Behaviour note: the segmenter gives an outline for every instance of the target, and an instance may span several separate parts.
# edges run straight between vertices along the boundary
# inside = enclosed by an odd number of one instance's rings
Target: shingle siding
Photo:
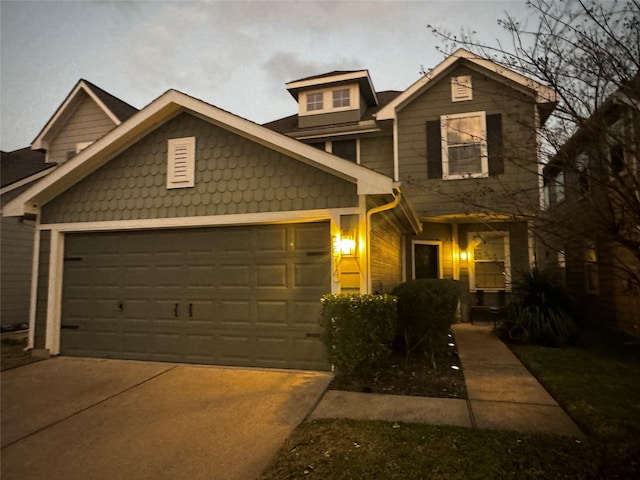
[[[185,113],[171,120],[43,207],[42,223],[57,223],[145,219],[319,209],[358,206],[358,199],[355,185],[253,142],[219,127]],[[167,190],[166,185],[167,159],[167,139],[196,136],[196,160],[195,187]]]
[[[399,173],[406,194],[411,197],[414,205],[420,214],[432,216],[473,211],[493,211],[517,213],[518,209],[529,210],[538,206],[538,183],[536,138],[534,125],[535,113],[533,100],[525,95],[476,71],[460,65],[400,111],[398,119],[399,145]],[[441,115],[456,114],[483,111],[488,115],[501,114],[504,166],[504,173],[494,177],[475,179],[454,180],[430,179],[427,175],[427,122],[440,120]],[[451,102],[450,76],[473,75],[473,101]]]
[[[115,123],[107,115],[88,95],[83,94],[85,97],[62,128],[55,136],[50,143],[48,151],[48,162],[62,163],[67,160],[67,153],[72,151],[75,152],[78,143],[93,142],[115,127]]]

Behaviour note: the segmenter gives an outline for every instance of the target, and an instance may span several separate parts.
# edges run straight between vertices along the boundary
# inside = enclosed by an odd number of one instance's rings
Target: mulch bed
[[[413,355],[408,359],[402,354],[394,353],[385,366],[367,378],[353,376],[349,377],[341,376],[336,376],[330,384],[329,389],[370,393],[466,399],[467,395],[462,368],[455,347],[450,347],[444,356],[437,360],[437,367],[434,369],[429,360],[422,354]]]

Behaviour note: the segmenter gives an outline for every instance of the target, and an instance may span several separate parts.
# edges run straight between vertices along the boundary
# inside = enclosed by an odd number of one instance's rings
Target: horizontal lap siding
[[[2,218],[0,234],[1,238],[1,262],[0,269],[1,283],[0,287],[1,297],[0,303],[2,324],[28,323],[29,319],[30,292],[34,234],[34,228],[21,222],[19,218]]]
[[[393,138],[390,136],[383,137],[363,138],[360,142],[360,153],[361,165],[390,177],[393,178],[394,173],[393,168]]]
[[[402,282],[402,236],[400,231],[387,215],[383,214],[377,214],[372,217],[371,234],[371,266],[372,292],[388,293],[396,286]]]
[[[514,212],[538,206],[538,179],[536,157],[536,140],[534,126],[534,102],[524,95],[473,70],[463,67],[458,67],[427,90],[399,113],[399,172],[405,193],[412,198],[412,203],[421,215],[432,216],[463,212],[490,211]],[[427,168],[426,121],[438,120],[443,115],[477,111],[502,115],[503,150],[505,158],[505,173],[493,178],[455,180],[427,179]],[[450,76],[472,74],[473,82],[473,101],[451,102]]]
[[[163,218],[210,215],[223,215],[334,208],[358,206],[358,199],[355,185],[253,142],[188,114],[182,114],[163,125],[73,187],[43,207],[42,223],[80,222]],[[196,136],[196,158],[195,187],[167,190],[166,185],[167,159],[167,139]]]
[[[61,163],[67,161],[67,152],[75,151],[77,143],[92,142],[100,138],[115,127],[115,123],[107,115],[87,94],[83,94],[83,99],[64,126],[55,136],[50,144],[48,154],[48,161],[52,162]]]

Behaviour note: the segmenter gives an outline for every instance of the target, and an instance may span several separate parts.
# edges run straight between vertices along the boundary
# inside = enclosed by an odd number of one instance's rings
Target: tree
[[[534,166],[548,187],[560,191],[567,198],[574,198],[561,213],[545,214],[531,209],[531,205],[515,205],[517,217],[535,219],[539,237],[550,245],[584,242],[586,233],[598,244],[608,245],[609,257],[597,259],[639,288],[640,282],[640,119],[640,0],[630,0],[626,2],[589,0],[566,1],[532,0],[527,4],[531,15],[527,21],[520,21],[509,14],[497,23],[510,34],[510,42],[489,44],[477,40],[475,32],[463,31],[457,35],[430,25],[430,29],[443,43],[442,51],[447,54],[461,47],[550,87],[556,91],[558,103],[550,118],[538,131],[541,164]],[[476,195],[472,207],[485,211],[491,209]],[[519,198],[518,194],[505,185],[502,194],[510,198]]]

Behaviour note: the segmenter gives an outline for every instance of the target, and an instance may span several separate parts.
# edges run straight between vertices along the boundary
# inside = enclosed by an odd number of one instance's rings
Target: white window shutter
[[[473,96],[472,83],[472,79],[471,75],[467,75],[463,76],[451,77],[451,97],[453,102],[462,101],[472,100]]]
[[[186,138],[168,139],[168,146],[167,181],[167,189],[193,187],[195,184],[195,137],[184,137]]]

